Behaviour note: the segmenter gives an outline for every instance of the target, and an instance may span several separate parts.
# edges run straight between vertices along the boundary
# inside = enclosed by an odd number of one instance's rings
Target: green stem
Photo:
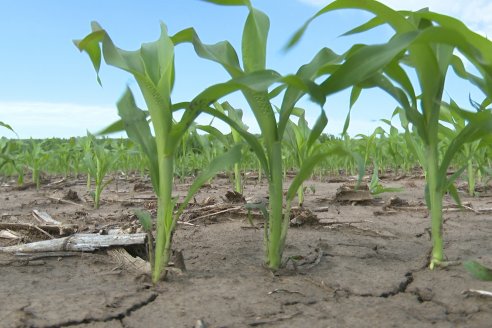
[[[152,226],[147,232],[146,230],[147,235],[148,251],[148,257],[151,267],[151,272],[155,271],[154,270],[154,265],[155,261],[154,254],[154,246],[153,244],[154,240],[152,232]]]
[[[287,235],[288,229],[290,225],[290,216],[291,204],[291,200],[286,200],[286,204],[283,219],[283,224],[281,233],[281,237],[280,242],[283,250],[283,246],[284,247]]]
[[[94,208],[97,209],[100,207],[100,196],[101,192],[100,183],[96,182],[96,186],[94,194]]]
[[[95,183],[94,202],[94,206],[97,210],[98,209],[100,205],[100,196],[102,189],[102,179],[101,174],[102,176],[101,168],[101,164],[100,159],[96,157],[96,170]]]
[[[22,186],[24,183],[24,171],[22,167],[17,167],[16,165],[15,170],[17,171],[18,175],[18,177],[17,182],[19,186]]]
[[[268,249],[267,251],[268,257],[266,261],[269,268],[275,270],[279,268],[281,264],[284,242],[282,241],[283,219],[283,178],[282,165],[281,142],[277,141],[272,144],[270,158],[271,167],[270,171],[271,179],[269,185],[269,189],[270,193],[269,198],[270,209],[269,218]]]
[[[475,194],[475,175],[473,165],[473,160],[471,159],[470,158],[467,162],[467,170],[468,188],[468,192],[470,196],[474,196]]]
[[[438,166],[438,153],[437,146],[430,145],[427,150],[427,173],[426,177],[428,186],[428,197],[431,220],[432,251],[430,263],[430,269],[433,269],[436,265],[440,265],[443,261],[444,257],[443,252],[443,238],[442,205],[443,197],[442,184],[439,183]]]
[[[235,187],[235,191],[242,194],[243,190],[242,187],[241,174],[240,169],[240,165],[239,163],[235,163],[234,166],[234,171]]]
[[[166,274],[167,271],[165,269],[171,258],[173,230],[174,229],[168,229],[167,231],[166,229],[166,234],[163,253],[162,254],[162,263],[164,271],[160,271],[157,279],[159,280],[163,280],[165,278]],[[158,281],[156,280],[153,282],[155,283]]]
[[[303,182],[297,191],[298,197],[298,202],[299,206],[303,206],[302,205],[304,202],[304,185]]]
[[[32,171],[32,175],[33,181],[34,182],[36,186],[36,190],[39,190],[40,188],[40,181],[39,168],[38,170],[35,166]]]
[[[158,200],[157,223],[157,229],[156,244],[154,269],[152,275],[152,280],[155,285],[161,278],[161,271],[167,266],[170,256],[170,247],[173,224],[173,208],[172,193],[174,166],[173,154],[164,156],[159,156],[159,189]]]

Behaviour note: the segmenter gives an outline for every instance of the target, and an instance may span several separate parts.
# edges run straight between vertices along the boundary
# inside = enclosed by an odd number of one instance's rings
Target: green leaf
[[[278,126],[278,130],[281,138],[285,127],[295,105],[304,94],[309,93],[322,106],[325,100],[325,96],[321,94],[317,95],[316,91],[313,87],[303,88],[302,84],[295,84],[291,83],[286,91],[282,101]],[[321,68],[329,64],[337,64],[341,62],[343,58],[342,56],[338,55],[328,48],[322,48],[309,63],[300,67],[296,74],[296,77],[301,80],[314,80],[318,75]]]
[[[176,217],[178,217],[183,211],[195,193],[199,190],[202,185],[208,181],[213,177],[219,172],[228,169],[241,159],[241,151],[242,145],[238,144],[240,145],[236,145],[226,152],[214,158],[208,167],[203,170],[190,187],[187,195],[180,206],[177,213]]]
[[[425,172],[426,169],[427,163],[427,158],[425,154],[423,146],[419,141],[421,141],[416,139],[416,136],[414,132],[410,132],[408,129],[405,132],[404,137],[407,144],[410,150],[413,154],[418,160],[423,167]]]
[[[285,130],[284,137],[283,137],[286,142],[286,145],[291,148],[291,152],[296,162],[296,165],[300,165],[300,160],[302,152],[299,148],[300,145],[297,141],[297,135],[300,134],[295,131],[299,129],[298,128],[290,119]]]
[[[178,140],[183,135],[200,112],[223,97],[239,90],[252,93],[259,92],[262,90],[266,90],[269,86],[283,79],[278,73],[272,70],[264,70],[262,71],[258,71],[235,78],[223,83],[218,83],[207,88],[198,95],[189,103],[181,120],[181,121],[172,128],[173,130],[171,135],[174,140]],[[258,96],[254,99],[259,100]]]
[[[382,193],[392,192],[392,193],[405,191],[404,190],[404,188],[392,187],[385,187],[380,184],[378,184],[372,189],[371,190],[371,194],[374,195],[378,195]]]
[[[411,81],[408,75],[405,71],[399,64],[396,60],[385,67],[384,71],[387,75],[390,78],[401,86],[405,92],[410,98],[411,101],[409,103],[414,107],[416,103],[416,95]],[[400,103],[401,103],[401,100],[397,99]]]
[[[295,33],[286,46],[286,49],[293,47],[300,39],[307,29],[309,25],[313,20],[322,15],[331,11],[341,9],[360,9],[368,11],[382,18],[396,31],[403,33],[413,30],[416,28],[413,24],[406,20],[404,15],[376,1],[345,0],[336,0],[323,8],[313,16]],[[370,26],[370,24],[375,24],[374,20],[364,27],[361,28],[362,30]],[[376,20],[377,25],[380,25]]]
[[[1,126],[11,131],[17,135],[16,133],[11,126],[1,121],[0,122],[0,126]]]
[[[313,171],[317,164],[323,160],[330,156],[345,157],[349,157],[356,160],[359,168],[359,183],[363,177],[364,171],[364,164],[362,158],[353,152],[349,151],[342,146],[337,145],[331,149],[323,152],[316,153],[312,155],[305,159],[297,174],[290,185],[286,195],[286,201],[292,201],[296,195],[297,191],[304,181],[310,178]]]
[[[196,128],[205,132],[214,137],[218,140],[225,146],[227,146],[229,143],[226,136],[221,131],[214,127],[209,125],[197,125]]]
[[[171,128],[172,124],[172,114],[170,100],[170,94],[173,86],[174,78],[174,45],[167,33],[167,27],[161,22],[161,34],[157,41],[150,43],[144,43],[139,50],[133,51],[127,51],[116,47],[107,33],[97,23],[93,23],[93,32],[83,40],[76,43],[80,50],[86,51],[92,60],[96,70],[98,72],[100,64],[100,54],[96,55],[96,51],[101,51],[105,61],[107,64],[124,70],[132,74],[135,78],[141,90],[149,110],[155,130],[156,134],[160,136],[167,134]],[[100,42],[103,46],[100,50]]]
[[[238,132],[248,144],[256,155],[264,171],[265,172],[269,172],[269,166],[265,152],[257,137],[254,135],[248,132],[239,124],[223,113],[215,109],[208,107],[202,108],[203,112],[211,115],[221,120],[227,124],[232,128]]]
[[[242,76],[243,72],[240,66],[238,56],[236,52],[230,43],[226,41],[221,42],[211,45],[203,44],[193,27],[179,32],[171,38],[176,45],[182,43],[187,42],[192,44],[197,55],[202,58],[216,62],[223,66],[232,77],[237,77]]]
[[[344,0],[336,0],[331,3],[319,11],[316,15],[316,17],[334,10],[345,9],[359,9],[367,11],[381,18],[396,31],[400,33],[405,33],[411,30],[415,29],[415,25],[406,19],[404,13],[396,11],[389,7],[377,1]],[[381,22],[379,22],[376,26],[381,25]],[[374,21],[370,24],[375,24]]]
[[[251,214],[251,210],[258,209],[260,210],[265,220],[268,221],[269,217],[269,215],[268,210],[266,202],[263,201],[256,203],[247,203],[243,206],[247,209],[248,213],[248,219],[251,225],[252,224],[252,220],[250,214]]]
[[[81,52],[85,51],[89,56],[96,72],[97,76],[97,80],[100,85],[102,85],[99,75],[100,68],[101,64],[101,54],[100,43],[106,36],[106,32],[101,28],[97,22],[91,22],[93,32],[81,40],[75,40],[73,41],[76,46]]]
[[[492,111],[489,110],[476,113],[467,112],[459,109],[460,114],[464,116],[468,121],[468,123],[451,142],[445,153],[439,169],[439,174],[442,176],[446,176],[446,171],[455,155],[459,152],[463,144],[475,141],[487,136],[492,135]]]
[[[450,184],[447,189],[449,193],[457,205],[460,206],[462,205],[460,197],[457,189],[455,185],[454,184]]]
[[[243,32],[242,45],[242,54],[244,69],[247,72],[252,72],[265,69],[266,63],[266,54],[268,33],[270,25],[268,16],[262,12],[254,8],[250,7],[250,12],[246,20]]]
[[[147,121],[147,116],[145,112],[139,108],[137,106],[131,90],[128,87],[122,97],[117,103],[118,112],[121,118],[129,138],[139,145],[149,160],[151,177],[154,189],[158,194],[159,186],[158,182],[159,178],[159,174],[156,142],[151,132],[150,127]]]
[[[225,96],[236,91],[242,90],[246,90],[258,92],[265,90],[274,83],[281,81],[281,75],[272,70],[264,70],[262,71],[258,71],[236,78],[234,78],[226,82],[213,85],[207,88],[194,98],[190,106],[192,110],[195,107],[208,106]]]
[[[385,24],[386,22],[384,19],[379,16],[376,16],[371,19],[365,23],[357,27],[352,29],[349,31],[342,34],[341,36],[347,36],[365,32],[370,30],[381,25]]]
[[[437,13],[431,12],[420,12],[414,14],[419,17],[428,19],[437,22],[441,27],[446,28],[453,32],[449,36],[465,40],[474,47],[480,52],[480,56],[482,60],[486,60],[489,64],[492,63],[492,43],[485,37],[469,29],[463,22],[456,18]],[[472,57],[467,59],[473,59]]]
[[[245,130],[249,128],[242,120],[243,116],[243,112],[241,109],[232,107],[228,102],[225,102],[220,105],[223,107],[224,111],[226,111],[228,116],[235,122]]]
[[[95,134],[99,136],[104,135],[125,131],[125,126],[124,121],[120,119],[114,122],[113,123]]]
[[[134,213],[137,217],[145,232],[146,231],[147,232],[152,231],[152,221],[150,213],[146,211],[140,210],[135,210]]]
[[[351,91],[350,98],[350,103],[349,108],[351,109],[355,103],[358,99],[360,95],[362,90],[360,87],[354,86]]]
[[[321,90],[325,95],[329,95],[335,93],[369,78],[386,66],[398,56],[414,41],[418,34],[416,31],[407,33],[395,35],[388,43],[380,45],[364,46],[355,51],[336,71],[321,84]]]
[[[481,78],[477,76],[466,71],[465,65],[464,65],[462,59],[457,56],[453,56],[451,63],[453,69],[456,74],[460,77],[469,81],[480,89],[486,91],[487,87],[485,81]]]
[[[489,268],[484,266],[477,262],[472,260],[463,263],[464,266],[467,271],[475,278],[484,281],[492,281],[492,269]]]
[[[224,109],[222,110],[227,111],[228,118],[229,117],[246,131],[249,127],[245,124],[243,123],[242,119],[243,115],[243,111],[241,109],[237,109],[231,106],[228,102],[225,102],[220,106]],[[241,137],[240,133],[233,128],[231,128],[231,132],[233,139],[234,143],[238,143],[241,141]]]
[[[315,123],[309,134],[309,135],[306,146],[308,152],[310,151],[315,142],[316,142],[326,126],[328,122],[328,120],[324,110],[322,110],[322,111]]]
[[[487,83],[482,84],[485,93],[492,94],[492,86],[490,82],[492,81],[492,56],[488,53],[480,52],[480,49],[486,49],[490,52],[492,46],[488,40],[484,43],[483,36],[478,39],[472,38],[478,42],[471,43],[469,38],[462,34],[457,29],[440,26],[433,26],[422,31],[417,41],[423,43],[434,43],[445,44],[449,46],[458,48],[463,55],[483,74]],[[489,45],[485,45],[488,41]]]
[[[359,97],[361,93],[362,89],[360,87],[354,86],[351,91],[350,100],[350,104],[348,112],[345,120],[344,123],[343,129],[341,134],[345,136],[347,132],[350,124],[351,111],[353,106]]]

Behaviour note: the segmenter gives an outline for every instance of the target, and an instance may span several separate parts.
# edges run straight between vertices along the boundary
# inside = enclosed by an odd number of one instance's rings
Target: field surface
[[[261,217],[255,211],[249,220],[240,199],[235,203],[225,195],[232,185],[226,177],[215,179],[201,189],[179,223],[174,239],[176,254],[174,264],[165,281],[154,287],[140,270],[120,261],[107,249],[83,253],[63,252],[23,256],[0,253],[0,327],[398,327],[490,327],[492,323],[492,297],[476,296],[472,290],[492,291],[492,284],[474,279],[460,263],[431,272],[427,267],[430,246],[429,233],[430,220],[424,205],[424,182],[420,176],[395,177],[389,176],[381,181],[387,187],[404,187],[402,192],[382,194],[372,199],[365,192],[340,194],[340,187],[349,182],[347,178],[308,181],[304,207],[295,209],[284,255],[286,267],[274,274],[263,267],[263,233]],[[14,181],[3,178],[0,190],[0,230],[13,233],[16,237],[0,238],[0,246],[9,246],[58,237],[54,232],[44,233],[37,228],[19,229],[20,224],[40,225],[33,216],[33,210],[49,214],[52,218],[81,232],[106,234],[117,228],[127,233],[139,232],[139,225],[133,210],[145,209],[155,214],[155,202],[149,182],[139,178],[117,177],[103,193],[101,208],[94,211],[84,177],[68,179],[47,178],[38,192],[34,187],[17,188]],[[444,219],[445,253],[449,261],[477,260],[492,267],[492,192],[485,190],[476,198],[462,197],[468,209],[459,211],[446,197]],[[266,184],[247,179],[244,196],[247,202],[267,197]],[[175,194],[182,198],[190,184],[184,182],[175,184]],[[143,246],[126,250],[130,253],[146,254]]]

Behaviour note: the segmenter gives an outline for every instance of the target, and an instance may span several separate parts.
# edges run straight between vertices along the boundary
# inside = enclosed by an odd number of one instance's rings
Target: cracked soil
[[[404,186],[404,192],[381,194],[382,201],[367,205],[337,204],[332,201],[340,184],[309,180],[305,206],[318,216],[320,223],[293,227],[289,230],[284,257],[290,261],[275,275],[263,267],[263,231],[250,226],[245,216],[226,211],[219,215],[193,221],[193,225],[179,224],[174,239],[174,248],[182,251],[187,271],[183,274],[169,273],[167,281],[151,287],[147,277],[133,273],[120,266],[102,250],[95,253],[82,253],[67,257],[48,257],[30,261],[15,261],[0,252],[0,327],[196,327],[375,327],[492,327],[492,298],[466,296],[463,291],[474,289],[492,291],[492,283],[474,280],[460,264],[432,271],[426,267],[430,244],[427,230],[430,225],[426,210],[396,210],[381,216],[382,205],[395,195],[411,204],[423,203],[423,180],[403,179],[398,181],[382,181],[387,186]],[[43,210],[62,223],[78,224],[80,232],[93,232],[118,227],[129,229],[137,226],[133,211],[137,208],[150,209],[154,207],[148,181],[132,180],[113,182],[103,194],[103,205],[96,211],[84,200],[77,205],[57,201],[70,191],[76,191],[82,200],[88,198],[83,177],[50,186],[46,184],[38,191],[32,188],[20,190],[6,180],[0,190],[1,223],[34,223],[31,213],[33,209]],[[485,265],[492,266],[492,213],[477,214],[471,211],[451,211],[444,214],[445,254],[450,261],[478,260]],[[215,179],[211,184],[201,189],[196,198],[197,203],[214,200],[220,203],[231,185],[227,179]],[[492,208],[492,194],[474,198],[462,197],[475,208]],[[249,181],[245,188],[244,197],[267,195],[266,186]],[[0,247],[33,240],[34,236],[24,235],[19,241],[0,239]],[[182,197],[188,185],[177,183],[175,193]]]

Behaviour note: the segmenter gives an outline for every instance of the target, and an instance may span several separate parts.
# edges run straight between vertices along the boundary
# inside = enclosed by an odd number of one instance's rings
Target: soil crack
[[[400,282],[398,286],[389,291],[383,292],[379,294],[367,293],[355,293],[348,289],[342,288],[344,289],[335,289],[334,291],[335,295],[339,297],[342,295],[346,297],[354,296],[359,297],[367,297],[388,298],[394,296],[401,293],[405,293],[408,287],[414,280],[413,273],[408,271],[405,275],[405,279]]]
[[[96,322],[106,322],[114,320],[122,321],[127,316],[131,315],[131,313],[140,309],[155,301],[158,297],[158,293],[153,292],[145,299],[139,302],[137,302],[125,310],[119,313],[109,315],[95,318],[86,318],[82,320],[71,320],[64,322],[53,324],[48,325],[42,327],[45,328],[65,327],[72,326],[82,324],[86,324]]]
[[[408,287],[414,280],[413,273],[408,271],[405,275],[405,279],[399,283],[397,287],[390,291],[381,293],[379,297],[387,298],[393,296],[394,296],[400,293],[405,293]]]

